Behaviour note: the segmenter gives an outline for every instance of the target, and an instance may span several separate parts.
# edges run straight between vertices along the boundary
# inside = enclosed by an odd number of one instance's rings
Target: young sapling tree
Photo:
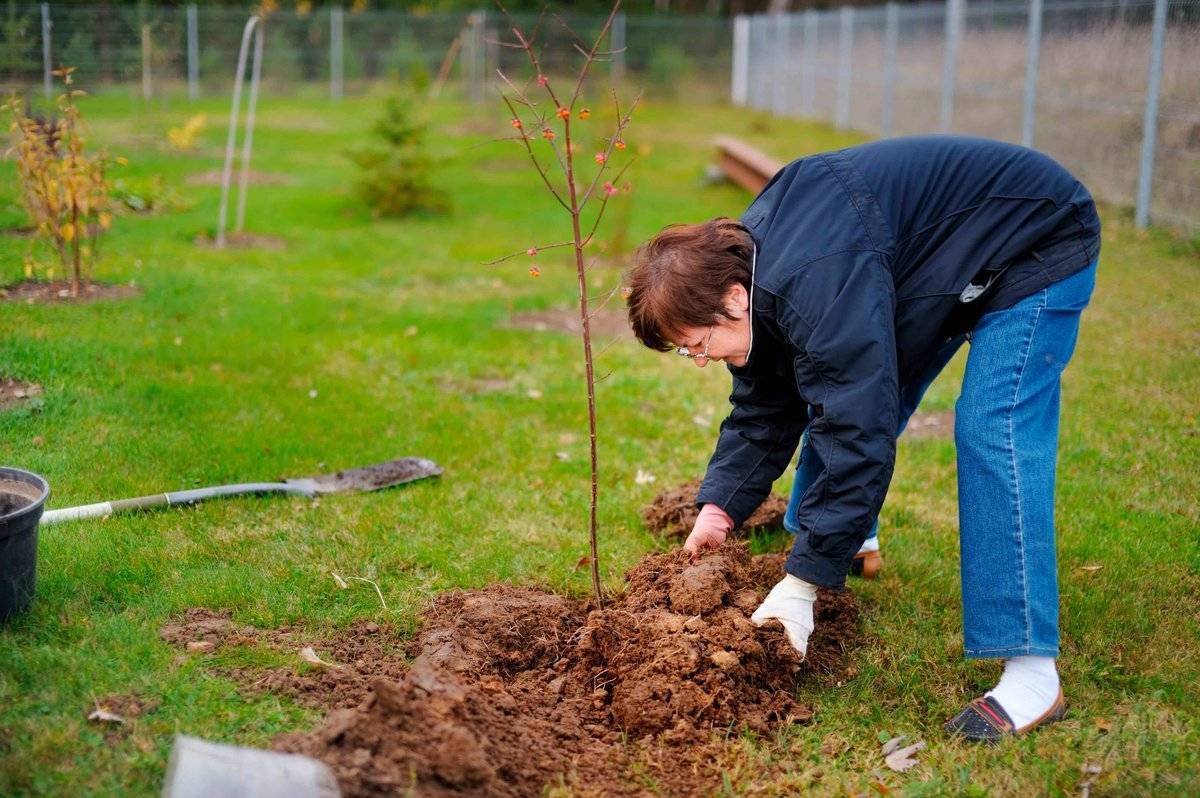
[[[578,157],[584,150],[579,142],[581,126],[593,116],[581,96],[592,63],[612,56],[612,52],[599,49],[608,34],[621,3],[617,1],[589,49],[577,43],[574,47],[583,59],[569,94],[559,94],[552,80],[543,70],[536,42],[536,31],[528,36],[506,11],[515,41],[498,44],[523,51],[533,70],[532,84],[520,86],[502,72],[498,73],[506,88],[502,95],[515,134],[510,139],[522,146],[545,187],[570,218],[571,240],[531,246],[522,253],[533,259],[547,249],[572,247],[578,284],[578,297],[586,381],[591,473],[589,525],[591,580],[597,604],[603,605],[597,545],[597,506],[598,484],[595,382],[587,261],[584,250],[592,244],[609,200],[618,193],[616,185],[628,166],[628,162],[609,179],[614,154],[626,149],[624,134],[638,100],[623,110],[616,93],[612,92],[616,121],[610,135],[601,139],[604,145],[584,158],[589,167],[581,168]],[[534,278],[541,273],[536,263],[528,269]],[[497,263],[522,254],[515,253],[491,262]],[[588,169],[595,169],[589,181],[583,175]]]

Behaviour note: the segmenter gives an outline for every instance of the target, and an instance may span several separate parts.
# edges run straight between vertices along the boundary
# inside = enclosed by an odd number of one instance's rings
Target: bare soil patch
[[[156,711],[161,704],[160,700],[135,694],[112,694],[96,700],[85,708],[84,715],[90,722],[104,726],[104,740],[110,745],[114,745],[128,736],[132,732],[136,719],[143,715]]]
[[[0,411],[11,409],[23,405],[32,399],[41,395],[43,391],[41,386],[35,383],[25,382],[9,378],[0,377]]]
[[[945,411],[922,412],[914,413],[905,428],[902,437],[914,439],[954,439],[955,415],[954,410],[943,410]]]
[[[284,239],[272,235],[243,232],[227,233],[225,250],[261,249],[279,251],[285,250],[287,245]],[[218,249],[214,238],[206,232],[197,236],[194,241],[195,245],[200,248],[214,250]]]
[[[155,698],[150,698],[136,694],[112,694],[95,700],[86,710],[85,715],[91,715],[94,711],[99,710],[116,715],[127,721],[155,711],[160,707],[161,701]]]
[[[82,284],[79,297],[71,297],[71,283],[67,281],[56,281],[48,282],[27,280],[0,288],[0,301],[21,302],[28,304],[82,303],[119,299],[135,296],[140,293],[140,289],[130,284],[109,284],[89,281]]]
[[[702,480],[693,481],[665,490],[640,512],[649,530],[669,538],[684,538],[690,533],[698,515],[695,502]],[[788,500],[773,492],[740,528],[743,533],[750,530],[782,528]]]
[[[368,694],[370,680],[377,678],[398,678],[405,669],[407,660],[395,630],[370,621],[358,621],[345,630],[329,638],[317,639],[301,630],[285,627],[269,630],[233,623],[228,612],[202,608],[189,608],[181,615],[160,628],[160,638],[193,654],[209,653],[225,646],[262,645],[296,654],[296,667],[222,669],[220,673],[239,683],[242,694],[252,696],[270,692],[289,696],[304,706],[327,709],[357,706]],[[327,666],[314,665],[303,660],[299,652],[308,646]]]
[[[579,310],[575,308],[528,312],[515,315],[505,322],[504,326],[511,328],[569,333],[577,335],[582,332]],[[628,337],[632,335],[626,315],[621,311],[606,308],[595,312],[591,316],[590,328],[593,336],[610,337]]]
[[[425,614],[423,627],[407,647],[412,666],[397,675],[386,671],[369,679],[369,694],[356,706],[333,710],[318,731],[281,735],[275,747],[314,756],[331,765],[346,796],[394,795],[409,790],[423,796],[536,796],[547,784],[567,783],[579,794],[635,794],[643,789],[626,775],[632,767],[654,779],[663,795],[694,795],[719,789],[716,754],[723,743],[711,732],[746,726],[762,733],[781,723],[809,721],[813,713],[793,698],[797,679],[823,678],[842,667],[844,652],[857,636],[857,604],[850,594],[821,592],[817,605],[817,627],[807,659],[801,662],[779,628],[754,628],[748,617],[782,572],[782,555],[751,558],[744,544],[730,543],[691,565],[682,551],[649,555],[628,574],[628,589],[598,610],[588,602],[503,584],[439,596]],[[202,635],[215,633],[200,618]]]
[[[248,182],[252,185],[289,185],[295,182],[289,175],[278,173],[272,173],[251,169],[248,174]],[[190,175],[184,180],[187,185],[200,186],[218,186],[222,185],[223,169],[213,169]],[[240,170],[235,168],[232,174],[231,185],[235,186],[239,184],[240,178]]]

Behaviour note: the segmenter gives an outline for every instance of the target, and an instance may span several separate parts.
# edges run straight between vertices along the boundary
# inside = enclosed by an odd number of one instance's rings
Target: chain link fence
[[[1200,232],[1200,0],[974,0],[950,0],[946,3],[899,4],[736,18],[734,26],[733,102],[783,115],[804,116],[882,136],[935,132],[955,132],[1011,141],[1039,148],[1068,167],[1102,200],[1135,207],[1139,225],[1152,221],[1194,235]]]
[[[775,113],[826,120],[840,127],[884,136],[928,132],[960,132],[1019,142],[1043,150],[1069,167],[1103,200],[1136,207],[1139,225],[1151,221],[1200,234],[1200,0],[949,0],[945,3],[894,4],[736,18],[618,15],[604,46],[613,52],[594,67],[615,82],[700,102],[726,100]],[[118,85],[135,87],[148,99],[166,94],[227,95],[248,13],[230,7],[21,4],[0,5],[0,88],[55,94],[51,71],[61,65],[75,66],[77,84],[92,91]],[[389,80],[434,80],[445,67],[451,86],[473,101],[486,101],[497,87],[496,71],[527,75],[523,52],[501,45],[512,38],[505,19],[493,10],[470,13],[349,12],[337,7],[301,13],[294,9],[274,13],[265,21],[264,93],[278,95],[316,86],[334,99]],[[518,15],[516,21],[527,31],[537,30],[545,72],[564,73],[578,64],[577,44],[590,43],[604,18],[570,14]]]
[[[75,82],[91,90],[119,84],[140,85],[147,98],[186,90],[192,97],[229,92],[248,11],[199,5],[167,7],[94,4],[86,6],[46,4],[0,5],[0,89],[55,93],[51,71],[65,65],[76,67]],[[482,101],[495,86],[497,68],[522,76],[529,70],[522,53],[499,43],[514,40],[504,17],[493,9],[468,13],[411,13],[403,11],[366,11],[354,13],[335,7],[301,13],[294,9],[276,11],[265,20],[264,92],[278,94],[293,93],[305,86],[327,85],[332,97],[364,90],[383,80],[434,79],[446,65],[450,82],[469,97]],[[615,52],[595,68],[658,95],[684,94],[702,101],[727,101],[732,46],[731,20],[714,17],[661,17],[618,15],[604,46]],[[545,69],[551,73],[576,69],[580,60],[574,45],[592,42],[605,17],[568,14],[516,15],[515,19],[527,32],[537,28]]]

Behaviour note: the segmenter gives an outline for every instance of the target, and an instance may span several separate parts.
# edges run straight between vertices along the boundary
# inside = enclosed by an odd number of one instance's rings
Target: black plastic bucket
[[[49,494],[49,484],[42,478],[30,472],[10,467],[0,467],[0,625],[27,609],[32,600],[35,588],[37,537],[38,524]]]

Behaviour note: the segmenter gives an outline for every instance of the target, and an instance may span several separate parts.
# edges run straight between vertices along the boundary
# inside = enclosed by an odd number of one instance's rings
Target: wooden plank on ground
[[[718,152],[718,165],[722,172],[732,181],[756,194],[763,188],[782,166],[780,162],[741,140],[731,136],[718,136],[713,140]]]

